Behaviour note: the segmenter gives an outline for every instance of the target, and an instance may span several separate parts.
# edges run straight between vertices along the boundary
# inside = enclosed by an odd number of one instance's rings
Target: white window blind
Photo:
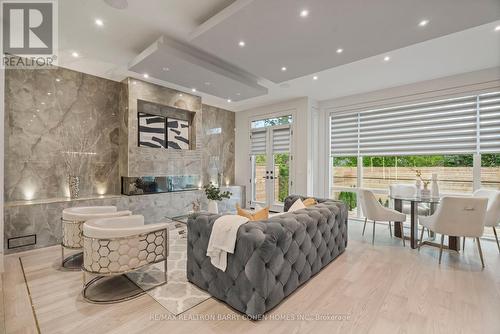
[[[495,93],[484,94],[479,96],[479,108],[480,122],[479,126],[480,132],[480,151],[486,153],[493,153],[500,152],[500,92],[493,92]]]
[[[289,127],[285,127],[287,128],[281,128],[273,129],[272,132],[272,143],[273,153],[281,153],[290,152],[290,145],[291,139],[290,141],[291,136]]]
[[[353,114],[335,115],[331,115],[330,119],[331,133],[331,154],[338,157],[345,156],[356,156],[358,151],[358,112]]]
[[[499,151],[500,145],[500,92],[487,94],[466,96],[457,98],[363,111],[346,115],[331,115],[331,156],[411,155],[473,153],[479,151]]]
[[[266,154],[266,146],[267,140],[266,136],[267,132],[265,129],[261,131],[252,131],[250,137],[251,137],[250,144],[250,155]]]

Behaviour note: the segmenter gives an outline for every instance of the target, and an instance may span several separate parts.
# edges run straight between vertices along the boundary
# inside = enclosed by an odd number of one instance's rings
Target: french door
[[[252,195],[251,205],[269,206],[271,211],[282,211],[283,201],[289,194],[292,183],[290,170],[292,157],[291,152],[292,131],[290,125],[276,125],[251,131],[251,143],[250,154]]]

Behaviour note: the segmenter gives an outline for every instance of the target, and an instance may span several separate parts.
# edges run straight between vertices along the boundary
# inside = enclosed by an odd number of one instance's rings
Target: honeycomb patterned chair
[[[130,211],[117,211],[116,206],[94,206],[90,207],[75,207],[63,209],[61,223],[62,236],[61,249],[61,266],[66,269],[71,270],[81,270],[83,252],[79,252],[65,258],[65,249],[77,250],[81,250],[83,246],[82,231],[83,224],[87,221],[92,219],[122,216],[128,216],[133,213]]]
[[[87,291],[101,279],[106,277],[120,275],[137,270],[148,265],[164,261],[164,280],[160,285],[167,282],[168,233],[168,223],[144,224],[144,218],[141,214],[129,216],[97,219],[87,221],[83,226],[83,297],[88,301],[96,303],[110,303],[128,300],[138,296],[144,292],[143,290],[130,296],[119,298],[103,300],[89,297]],[[97,276],[88,282],[85,274],[91,274]]]

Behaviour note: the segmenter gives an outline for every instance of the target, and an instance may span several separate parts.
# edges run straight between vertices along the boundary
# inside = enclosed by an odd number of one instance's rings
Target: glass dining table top
[[[431,197],[413,196],[415,197],[410,196],[406,196],[390,195],[389,197],[392,199],[397,200],[413,202],[418,203],[439,203],[441,198],[439,197]]]

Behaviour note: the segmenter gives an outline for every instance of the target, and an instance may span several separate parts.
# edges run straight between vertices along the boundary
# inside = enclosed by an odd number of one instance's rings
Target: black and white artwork
[[[166,147],[165,121],[165,117],[138,112],[139,126],[139,147],[143,147],[162,148]]]
[[[181,120],[173,118],[167,118],[167,148],[186,150],[189,150],[189,123],[185,120]]]

